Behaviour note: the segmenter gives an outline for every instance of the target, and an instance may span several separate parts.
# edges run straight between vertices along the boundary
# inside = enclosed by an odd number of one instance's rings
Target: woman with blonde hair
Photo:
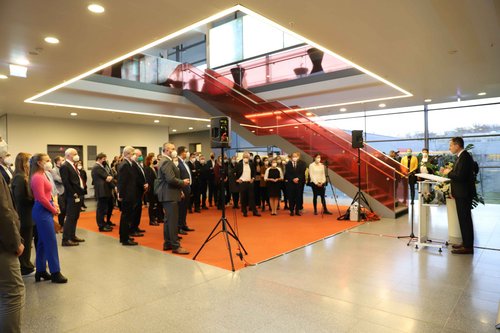
[[[10,184],[17,212],[20,219],[20,234],[24,241],[25,248],[23,253],[19,258],[22,275],[28,275],[34,272],[35,268],[31,260],[31,248],[34,232],[34,226],[32,216],[32,210],[34,202],[33,196],[29,187],[29,161],[31,154],[21,152],[16,156],[15,163],[15,170]]]
[[[36,250],[36,268],[35,281],[38,282],[42,279],[45,280],[50,280],[54,283],[66,283],[68,279],[61,274],[58,253],[55,229],[54,228],[54,216],[58,214],[59,210],[52,197],[52,186],[44,171],[52,170],[52,162],[47,154],[40,153],[33,156],[30,163],[30,184],[35,202],[33,207],[32,216],[37,228],[38,240]],[[51,274],[46,271],[47,261]]]

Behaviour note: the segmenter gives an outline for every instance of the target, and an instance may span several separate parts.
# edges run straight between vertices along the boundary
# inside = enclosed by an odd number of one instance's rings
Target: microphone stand
[[[326,183],[330,185],[336,205],[338,212],[339,215],[337,216],[340,217],[341,215],[341,213],[337,199],[337,197],[336,193],[329,176],[328,167],[328,162],[329,161],[325,160],[324,165],[325,179],[326,177]],[[322,211],[322,215],[323,217],[324,208]],[[326,193],[325,194],[326,196]]]

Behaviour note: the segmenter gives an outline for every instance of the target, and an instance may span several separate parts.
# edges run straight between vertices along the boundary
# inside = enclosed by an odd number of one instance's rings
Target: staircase
[[[336,175],[331,179],[340,188],[334,179],[340,179],[351,186],[348,190],[340,189],[350,195],[356,193],[358,184],[358,150],[352,147],[352,137],[340,129],[324,127],[313,121],[307,116],[308,112],[297,107],[291,108],[276,101],[268,102],[213,71],[208,69],[203,72],[187,64],[182,64],[176,69],[170,79],[183,89],[183,95],[213,116],[225,115],[233,119],[233,130],[240,128],[239,134],[245,129],[257,137],[267,138],[271,136],[281,138],[306,154],[312,156],[319,152],[328,163],[328,168]],[[409,170],[370,146],[360,149],[361,179],[361,189],[365,194],[372,208],[380,215],[386,217],[396,217],[398,211],[407,211],[403,204],[408,183],[405,177]]]

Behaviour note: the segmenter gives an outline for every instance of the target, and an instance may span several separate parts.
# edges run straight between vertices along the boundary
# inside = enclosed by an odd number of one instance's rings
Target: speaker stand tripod
[[[232,271],[235,272],[234,264],[231,247],[229,236],[233,238],[239,245],[243,251],[246,256],[248,254],[246,250],[236,234],[233,229],[226,217],[225,210],[225,191],[224,187],[225,171],[225,167],[224,162],[221,168],[220,181],[220,187],[219,185],[220,197],[219,199],[222,204],[222,213],[221,217],[202,245],[193,258],[194,261],[207,243],[221,233],[224,235],[225,240],[229,255],[231,264]],[[221,148],[221,156],[224,156],[224,148]],[[216,231],[220,225],[221,230]],[[242,260],[242,256],[240,253],[240,257]]]
[[[324,165],[325,171],[326,183],[330,185],[336,205],[339,216],[338,214],[338,217],[342,216],[341,215],[341,213],[339,205],[337,200],[337,196],[334,188],[330,179],[328,170],[328,161],[325,160]],[[323,210],[322,213],[323,215]]]

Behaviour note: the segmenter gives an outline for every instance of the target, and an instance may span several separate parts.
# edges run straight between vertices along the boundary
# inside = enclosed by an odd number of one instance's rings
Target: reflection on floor
[[[500,251],[477,248],[474,256],[456,256],[446,249],[440,254],[434,247],[417,251],[395,236],[409,234],[408,216],[396,220],[372,222],[265,263],[233,273],[229,271],[143,247],[122,247],[112,238],[83,230],[78,233],[88,241],[77,247],[59,249],[63,273],[70,279],[67,285],[57,285],[46,282],[35,283],[33,277],[26,278],[27,296],[23,319],[23,332],[304,332],[493,332],[500,296]],[[500,249],[500,206],[488,205],[475,209],[476,243],[484,247]],[[444,219],[435,218],[432,232],[442,232]]]

